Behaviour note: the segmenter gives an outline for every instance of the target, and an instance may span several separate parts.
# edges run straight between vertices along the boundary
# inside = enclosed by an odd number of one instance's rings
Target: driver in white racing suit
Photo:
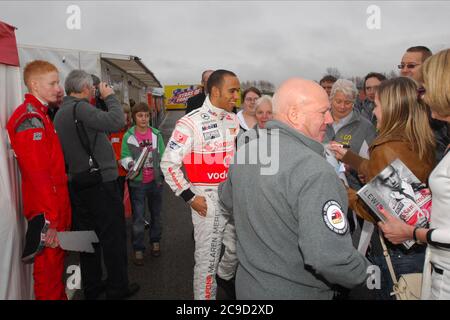
[[[177,196],[181,196],[192,208],[192,220],[194,228],[195,250],[194,283],[194,300],[207,300],[216,298],[216,276],[227,219],[222,215],[218,200],[217,188],[220,182],[226,180],[230,162],[233,158],[235,147],[235,141],[239,128],[239,123],[235,114],[231,112],[235,106],[239,96],[240,86],[239,80],[234,73],[224,70],[217,70],[210,75],[207,86],[209,94],[201,108],[194,110],[178,120],[161,161],[161,167],[166,181]],[[233,229],[228,227],[225,236],[224,244],[227,248],[221,263],[219,276],[227,280],[234,275],[237,263],[236,254],[227,254],[227,252],[235,252],[235,243]],[[183,163],[186,171],[187,180],[181,170]]]

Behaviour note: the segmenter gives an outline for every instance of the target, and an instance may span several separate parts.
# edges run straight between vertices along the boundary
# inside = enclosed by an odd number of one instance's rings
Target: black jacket
[[[186,102],[186,114],[187,114],[196,109],[202,106],[206,98],[206,95],[203,93],[205,92],[202,92],[198,94],[189,98]]]

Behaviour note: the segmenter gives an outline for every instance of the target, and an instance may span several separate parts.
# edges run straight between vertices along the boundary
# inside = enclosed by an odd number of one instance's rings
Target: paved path
[[[144,260],[145,265],[141,267],[135,266],[132,261],[132,248],[128,239],[129,267],[129,281],[141,284],[141,290],[131,299],[142,300],[170,299],[177,300],[189,300],[193,299],[192,285],[194,260],[193,258],[194,246],[192,235],[193,226],[191,220],[190,211],[184,201],[180,198],[175,196],[166,183],[164,187],[162,216],[163,234],[161,244],[162,255],[156,259],[147,251]],[[160,127],[166,144],[178,119],[184,115],[184,111],[170,111]],[[351,292],[350,299],[369,299],[373,298],[370,292],[362,287]],[[71,254],[67,260],[68,265],[78,263],[76,254]],[[74,299],[84,299],[81,290],[70,292]],[[225,297],[224,293],[219,287],[217,298],[220,299]],[[131,221],[128,221],[128,237],[131,230]],[[148,242],[148,233],[145,238]]]
[[[162,219],[163,233],[161,243],[161,256],[157,258],[151,257],[149,249],[145,254],[144,261],[145,265],[141,267],[135,266],[132,261],[133,250],[128,239],[129,269],[129,278],[130,282],[138,282],[141,286],[141,290],[132,299],[193,299],[193,293],[192,286],[194,259],[193,260],[194,242],[192,238],[192,232],[193,228],[189,208],[182,199],[175,196],[168,186],[165,183],[163,198]],[[160,127],[166,144],[169,138],[177,120],[184,115],[184,111],[169,111],[165,120]],[[78,258],[76,254],[71,254],[67,260],[66,265],[78,264]],[[81,290],[69,293],[75,299],[84,299]],[[127,232],[129,237],[131,229],[131,221],[127,221]],[[146,234],[146,241],[148,241],[148,234]]]

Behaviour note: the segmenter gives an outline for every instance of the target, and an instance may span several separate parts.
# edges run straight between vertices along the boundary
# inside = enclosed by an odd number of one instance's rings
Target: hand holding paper
[[[328,149],[332,151],[337,159],[340,160],[344,157],[348,150],[348,148],[346,145],[340,144],[334,141],[331,141],[328,145]]]
[[[26,263],[31,263],[34,261],[34,257],[40,253],[45,247],[55,248],[59,246],[65,250],[94,253],[94,248],[92,244],[100,241],[94,231],[77,231],[57,232],[56,229],[48,229],[49,221],[45,220],[44,214],[39,214],[28,221],[28,225],[26,234],[25,245],[22,256],[22,261]]]
[[[404,242],[413,238],[412,234],[415,227],[409,225],[400,219],[393,216],[389,213],[385,211],[384,207],[378,207],[379,211],[384,217],[386,221],[378,222],[379,228],[383,231],[384,235],[388,240],[394,244],[400,244]]]

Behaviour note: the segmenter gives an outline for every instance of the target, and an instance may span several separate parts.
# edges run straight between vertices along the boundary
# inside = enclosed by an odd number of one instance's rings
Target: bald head
[[[297,106],[302,108],[311,103],[311,101],[321,98],[325,100],[328,100],[325,90],[318,84],[312,81],[299,78],[293,78],[284,82],[275,93],[273,99],[273,108],[274,114],[282,115],[286,113],[290,106]]]
[[[326,125],[333,122],[329,109],[329,101],[327,93],[320,85],[312,81],[299,78],[293,78],[284,82],[277,90],[273,98],[273,109],[274,119],[281,121],[292,127],[308,137],[317,141],[322,142],[326,129]]]

